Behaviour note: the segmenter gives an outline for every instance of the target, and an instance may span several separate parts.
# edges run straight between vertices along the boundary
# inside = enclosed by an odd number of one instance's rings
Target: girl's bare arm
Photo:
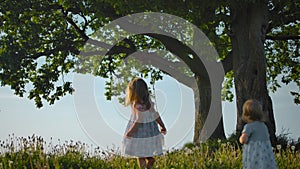
[[[154,116],[154,117],[156,121],[159,125],[161,129],[161,133],[166,134],[167,131],[163,122],[159,114],[155,109],[154,107],[154,103],[150,100],[151,105],[150,110],[150,111],[155,113]]]
[[[158,112],[156,110],[155,113],[155,117],[156,121],[159,125],[161,129],[161,133],[166,134],[167,131],[163,122]]]
[[[239,139],[240,143],[242,144],[246,144],[248,141],[248,137],[246,133],[242,133],[242,134]]]

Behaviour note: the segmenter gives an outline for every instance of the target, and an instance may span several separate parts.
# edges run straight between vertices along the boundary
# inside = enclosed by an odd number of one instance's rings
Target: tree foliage
[[[16,95],[23,96],[28,92],[27,98],[35,100],[36,107],[42,107],[44,100],[52,104],[65,94],[74,92],[70,81],[64,81],[64,75],[74,71],[83,71],[83,66],[79,68],[75,66],[81,64],[79,54],[85,43],[94,32],[99,31],[99,28],[113,20],[126,15],[146,11],[167,13],[181,17],[194,24],[205,33],[215,46],[224,65],[225,72],[227,72],[227,80],[225,84],[224,99],[232,100],[233,96],[229,89],[233,86],[233,77],[231,52],[232,48],[231,43],[231,21],[232,15],[230,6],[235,5],[237,6],[255,2],[260,0],[227,1],[217,2],[205,0],[200,1],[178,0],[173,1],[169,0],[163,1],[156,0],[144,1],[135,0],[129,1],[105,0],[86,0],[82,1],[68,0],[25,0],[0,1],[0,37],[0,78],[2,86],[8,85],[14,90]],[[275,91],[279,86],[279,80],[285,84],[296,83],[299,89],[291,92],[298,104],[300,100],[299,92],[300,86],[299,77],[300,73],[299,44],[300,1],[276,1],[268,0],[269,8],[269,22],[266,29],[266,40],[265,45],[267,60],[267,74],[270,90]],[[156,35],[138,35],[124,40],[112,48],[111,52],[93,66],[94,70],[85,70],[86,73],[92,73],[112,80],[108,80],[106,96],[109,98],[114,95],[112,87],[114,71],[118,67],[121,59],[138,50],[153,48],[161,48],[186,55],[191,53],[184,51],[177,51],[176,45],[169,40],[165,41],[164,37]],[[160,76],[155,69],[149,67],[141,70],[145,72],[152,72],[158,76],[152,78],[158,80]]]

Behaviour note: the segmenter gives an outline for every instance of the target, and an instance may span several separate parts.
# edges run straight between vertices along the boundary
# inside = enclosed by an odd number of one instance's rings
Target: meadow
[[[88,145],[79,141],[75,142],[71,140],[70,141],[60,142],[54,145],[51,140],[48,144],[42,137],[33,135],[25,138],[23,137],[15,137],[14,135],[10,135],[5,141],[0,141],[0,169],[85,169],[117,169],[138,168],[137,164],[135,159],[121,157],[118,149],[104,150],[98,147],[93,147],[93,145]],[[227,140],[217,140],[209,141],[196,145],[191,143],[186,145],[181,149],[166,150],[165,154],[156,158],[156,162],[153,168],[164,169],[180,169],[184,168],[191,169],[207,169],[223,169],[242,168],[242,147],[235,138],[232,138]],[[283,169],[289,168],[293,169],[300,168],[300,161],[299,142],[287,142],[289,141],[279,139],[280,143],[282,143],[273,148],[278,166],[278,168]]]

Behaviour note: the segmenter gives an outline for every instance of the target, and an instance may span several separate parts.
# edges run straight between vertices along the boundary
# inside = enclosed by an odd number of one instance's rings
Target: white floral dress
[[[243,169],[277,169],[276,163],[273,150],[270,142],[269,135],[267,127],[263,122],[255,121],[254,122],[246,124],[244,127],[243,132],[247,134],[248,138],[248,143],[244,144],[243,155]]]
[[[136,113],[139,113],[138,114],[140,121],[139,119],[139,124],[136,131],[133,133],[132,137],[128,138],[124,137],[123,139],[122,146],[122,153],[124,156],[139,157],[152,157],[158,155],[162,155],[163,153],[162,149],[163,143],[163,136],[160,132],[154,116],[154,112],[151,112],[143,107],[138,107]],[[135,121],[137,117],[138,116],[134,113],[132,113],[126,129],[125,133],[129,130]]]

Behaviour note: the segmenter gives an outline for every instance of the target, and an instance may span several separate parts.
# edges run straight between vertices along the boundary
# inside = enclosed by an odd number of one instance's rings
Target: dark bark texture
[[[211,135],[200,136],[200,133],[202,132],[206,133],[206,131],[202,131],[203,130],[207,130],[202,128],[204,127],[210,108],[210,106],[221,106],[221,83],[220,86],[218,96],[212,96],[212,90],[210,82],[211,81],[207,78],[202,77],[196,75],[195,80],[196,78],[198,90],[194,90],[195,108],[195,119],[194,136],[194,140],[192,140],[196,143],[198,143],[203,140],[202,139],[201,137],[206,137],[210,139],[224,139],[225,137],[224,127],[223,122],[223,117],[221,117],[220,121],[209,121],[209,123],[218,123],[216,128],[214,130]],[[219,98],[217,103],[214,103],[214,105],[211,105],[211,101],[212,97],[217,97]],[[198,91],[199,95],[195,93],[197,93]],[[221,113],[223,112],[218,112]]]
[[[233,48],[232,52],[233,56],[233,62],[234,80],[236,92],[237,108],[237,131],[239,132],[243,129],[244,123],[242,120],[242,106],[245,101],[249,99],[257,99],[263,106],[263,110],[265,113],[265,119],[269,130],[271,141],[274,145],[276,139],[275,134],[275,124],[272,105],[272,102],[268,94],[266,80],[266,59],[264,51],[265,31],[268,23],[267,14],[268,9],[266,2],[259,2],[255,3],[252,3],[240,5],[238,3],[232,6],[232,35],[231,39]]]

